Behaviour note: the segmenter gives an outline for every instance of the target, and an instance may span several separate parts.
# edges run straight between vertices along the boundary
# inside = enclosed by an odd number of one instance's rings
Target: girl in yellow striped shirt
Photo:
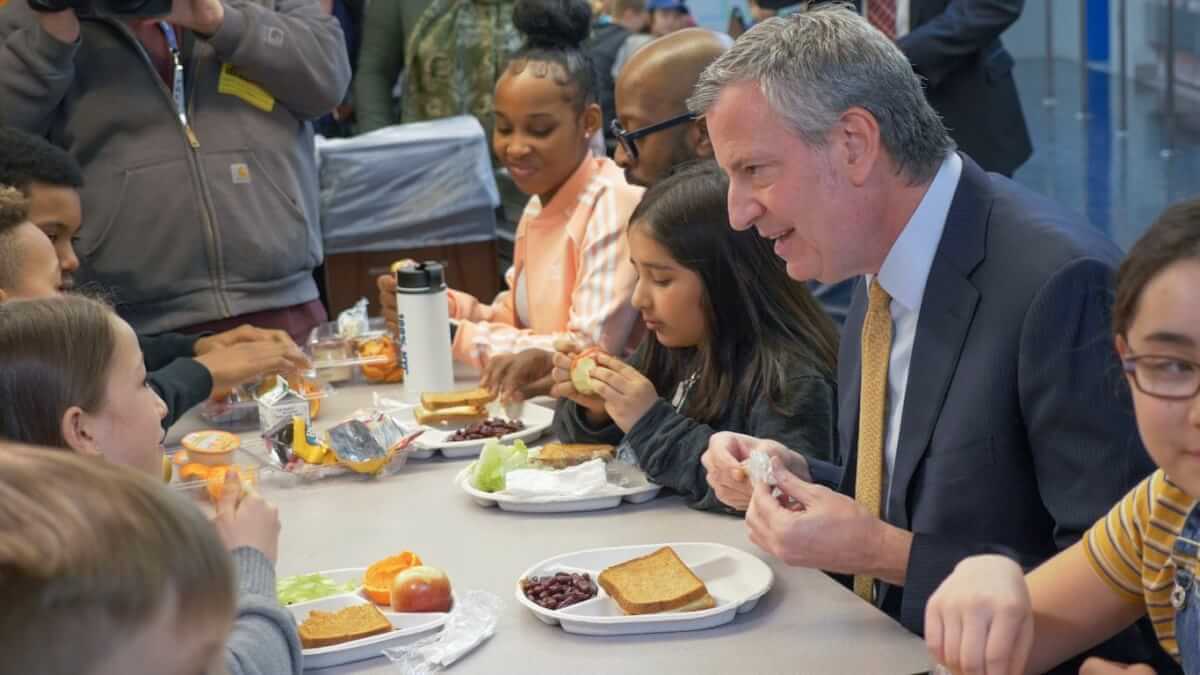
[[[1043,672],[1103,641],[1148,614],[1161,645],[1191,675],[1200,674],[1200,439],[1200,199],[1170,206],[1133,247],[1119,272],[1114,318],[1115,340],[1132,393],[1140,436],[1159,470],[1137,486],[1077,543],[1025,576],[1015,562],[1001,556],[981,556],[964,560],[931,598],[926,611],[926,640],[935,660],[956,672],[1004,675]],[[1148,666],[1114,664],[1093,658],[1086,662],[1080,674],[1123,673],[1154,673]]]

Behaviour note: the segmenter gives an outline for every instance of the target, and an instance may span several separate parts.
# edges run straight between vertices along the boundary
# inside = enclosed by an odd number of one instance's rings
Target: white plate
[[[492,439],[452,442],[446,441],[456,431],[469,425],[462,424],[447,426],[422,426],[426,431],[412,444],[417,448],[408,455],[412,459],[428,459],[439,451],[447,458],[454,459],[477,457],[486,443]],[[554,411],[541,405],[529,404],[524,406],[520,419],[526,425],[524,430],[503,436],[498,439],[502,444],[511,444],[517,440],[529,443],[540,437],[551,427]],[[507,417],[497,405],[489,406],[489,412],[492,417]]]
[[[448,613],[398,613],[379,607],[384,616],[391,622],[395,629],[391,632],[330,646],[303,650],[303,661],[305,670],[323,668],[382,656],[384,649],[411,643],[441,628],[447,619]],[[298,625],[305,620],[311,610],[333,611],[350,606],[374,603],[362,594],[361,586],[359,592],[341,594],[288,606]],[[367,568],[348,568],[319,572],[337,583],[342,583],[357,579],[361,580]]]
[[[762,560],[742,550],[715,543],[671,543],[586,550],[553,557],[530,567],[517,581],[515,591],[516,599],[547,624],[560,625],[566,632],[598,636],[675,632],[707,629],[731,622],[738,613],[750,612],[773,585],[773,571]],[[599,585],[597,576],[606,568],[650,553],[669,545],[704,583],[716,602],[715,608],[700,611],[630,616],[624,613]],[[543,608],[526,598],[520,586],[520,580],[533,576],[545,576],[559,571],[589,574],[599,590],[596,597],[557,611]]]
[[[455,483],[478,504],[485,507],[498,506],[501,510],[528,513],[564,513],[603,510],[617,507],[623,502],[640,504],[655,498],[662,487],[649,482],[645,487],[625,488],[613,485],[609,493],[584,497],[544,497],[538,498],[516,497],[499,493],[488,493],[475,488],[470,482],[470,476],[476,463],[472,463],[456,476]]]

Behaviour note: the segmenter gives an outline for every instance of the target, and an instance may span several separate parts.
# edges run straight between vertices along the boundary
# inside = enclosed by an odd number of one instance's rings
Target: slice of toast
[[[311,649],[339,644],[392,631],[393,626],[377,607],[371,604],[348,606],[335,612],[313,610],[299,626],[299,635],[304,649]]]
[[[552,442],[541,447],[538,456],[538,461],[542,464],[554,468],[566,468],[598,458],[608,461],[612,460],[614,456],[614,446],[605,444],[568,444]]]
[[[488,412],[486,408],[466,405],[451,407],[447,407],[436,410],[430,410],[418,405],[413,414],[419,425],[435,425],[451,423],[471,423],[482,422],[488,418]]]
[[[425,410],[432,411],[463,406],[483,408],[496,398],[496,394],[488,389],[476,388],[477,389],[453,392],[426,392],[421,394],[421,405]]]
[[[703,582],[680,559],[672,548],[664,547],[651,554],[609,567],[600,573],[597,581],[626,614],[635,615],[679,611],[693,611],[714,607],[715,603]]]

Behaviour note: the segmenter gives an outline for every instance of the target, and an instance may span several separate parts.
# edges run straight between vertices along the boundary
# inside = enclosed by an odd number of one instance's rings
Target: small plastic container
[[[382,319],[372,319],[367,330],[347,335],[339,333],[339,323],[329,322],[315,327],[310,334],[306,346],[306,351],[313,364],[313,369],[307,376],[323,383],[336,384],[377,384],[402,382],[404,374],[399,365],[399,349],[394,337],[388,332]]]
[[[188,455],[189,462],[209,466],[220,466],[232,464],[234,452],[241,446],[239,437],[229,432],[217,430],[204,430],[190,433],[183,437],[181,444]]]

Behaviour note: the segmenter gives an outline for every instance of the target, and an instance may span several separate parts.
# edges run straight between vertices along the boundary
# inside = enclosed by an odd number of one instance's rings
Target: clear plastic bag
[[[408,645],[383,650],[384,655],[395,664],[403,675],[426,675],[441,672],[493,635],[497,626],[501,602],[499,596],[485,591],[471,590],[456,598],[455,605],[441,632]]]

